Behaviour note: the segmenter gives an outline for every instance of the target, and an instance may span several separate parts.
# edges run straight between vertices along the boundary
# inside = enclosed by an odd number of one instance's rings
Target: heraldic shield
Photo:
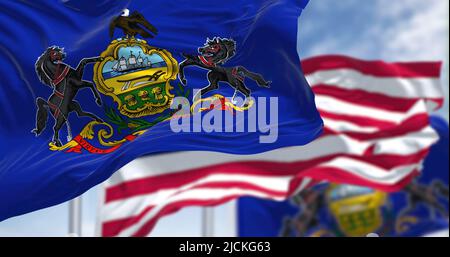
[[[169,108],[174,95],[169,92],[172,88],[170,81],[175,80],[178,72],[178,63],[167,50],[156,48],[148,45],[146,41],[132,37],[133,38],[119,39],[113,40],[101,55],[103,61],[95,64],[94,69],[94,81],[99,92],[112,98],[118,105],[118,109],[120,113],[130,118],[135,118],[153,115],[160,113]]]
[[[384,221],[383,208],[385,208],[387,204],[387,194],[384,192],[378,191],[368,188],[356,186],[332,184],[326,193],[328,207],[332,215],[335,219],[340,230],[346,236],[360,237],[379,230],[383,225]]]

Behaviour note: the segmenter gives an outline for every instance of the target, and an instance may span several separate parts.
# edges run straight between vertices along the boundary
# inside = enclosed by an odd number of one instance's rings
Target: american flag
[[[178,152],[141,157],[126,165],[104,183],[104,194],[100,208],[99,223],[102,236],[147,236],[160,218],[188,206],[206,206],[217,205],[242,196],[251,196],[278,200],[282,200],[305,188],[324,181],[361,185],[388,191],[399,190],[420,172],[422,162],[432,145],[437,139],[437,135],[429,124],[429,113],[443,105],[443,96],[440,80],[441,62],[388,63],[380,61],[365,61],[343,56],[321,56],[302,61],[303,71],[316,96],[316,104],[325,122],[325,132],[320,138],[305,146],[283,148],[254,155],[236,155],[203,151]]]

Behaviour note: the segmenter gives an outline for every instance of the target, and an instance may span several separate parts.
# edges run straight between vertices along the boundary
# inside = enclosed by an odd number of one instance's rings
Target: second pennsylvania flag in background
[[[257,1],[249,0],[217,1],[200,0],[108,1],[0,1],[0,30],[2,34],[0,38],[0,220],[64,202],[77,196],[111,176],[118,169],[140,156],[178,151],[212,151],[239,155],[260,153],[283,147],[304,145],[318,137],[322,131],[323,123],[315,106],[314,96],[301,71],[296,47],[298,18],[308,0]]]

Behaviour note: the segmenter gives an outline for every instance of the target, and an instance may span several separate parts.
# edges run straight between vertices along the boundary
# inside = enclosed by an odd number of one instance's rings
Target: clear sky
[[[449,69],[448,47],[449,43],[449,0],[339,0],[311,0],[299,21],[299,41],[298,50],[302,58],[325,54],[344,54],[363,59],[381,59],[390,61],[444,60],[443,79],[443,84],[446,94],[445,108],[438,113],[448,119]],[[68,209],[66,203],[54,207],[10,219],[0,223],[0,236],[63,236],[67,234],[68,220]],[[164,218],[159,222],[152,235],[159,236],[201,236],[201,208],[187,208],[173,215]],[[95,223],[99,186],[92,189],[83,196],[83,236],[94,236]],[[215,234],[219,236],[231,236],[233,232],[233,203],[214,208],[215,216]]]

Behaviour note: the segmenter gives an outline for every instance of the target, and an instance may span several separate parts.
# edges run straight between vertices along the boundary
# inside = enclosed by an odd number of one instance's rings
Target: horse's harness
[[[54,110],[54,117],[56,121],[60,114],[62,115],[65,121],[67,128],[67,139],[68,141],[72,140],[72,135],[70,126],[69,122],[67,118],[61,110],[61,105],[64,99],[64,93],[66,86],[67,81],[65,79],[67,75],[70,70],[70,68],[68,65],[64,65],[64,70],[61,72],[59,72],[60,64],[58,64],[57,67],[55,74],[53,79],[48,75],[43,66],[43,64],[41,68],[43,72],[51,82],[51,84],[54,88],[53,93],[56,96],[60,99],[58,106],[53,104],[48,100],[47,102],[48,106]],[[56,90],[56,86],[60,84],[63,80],[64,81],[64,85],[62,88],[62,92]]]
[[[198,57],[201,63],[206,66],[209,67],[216,67],[216,63],[212,62],[214,61],[209,60],[203,56],[201,55],[198,56]],[[234,67],[231,72],[232,76],[239,80],[239,81],[243,82],[245,78],[242,74],[238,69],[237,67]]]
[[[69,66],[65,65],[64,64],[64,68],[62,72],[58,71],[60,70],[60,64],[57,64],[57,69],[55,73],[54,78],[50,78],[50,77],[47,73],[43,67],[42,68],[42,69],[44,73],[51,81],[51,83],[54,89],[52,93],[60,99],[58,106],[54,104],[47,100],[47,104],[54,110],[54,115],[55,119],[57,119],[61,113],[66,121],[68,117],[65,117],[60,108],[62,103],[64,99],[64,93],[66,86],[66,81],[64,80],[70,70]],[[64,81],[64,85],[62,88],[62,92],[58,91],[55,87],[60,84],[63,80]]]
[[[198,57],[201,63],[208,67],[216,67],[216,64],[214,62],[207,59],[204,56],[200,55]]]
[[[233,77],[234,77],[239,80],[239,81],[244,82],[245,77],[244,76],[238,69],[238,67],[234,67],[231,72]]]

